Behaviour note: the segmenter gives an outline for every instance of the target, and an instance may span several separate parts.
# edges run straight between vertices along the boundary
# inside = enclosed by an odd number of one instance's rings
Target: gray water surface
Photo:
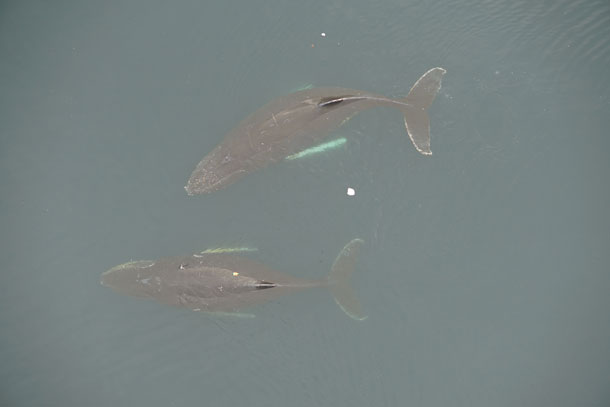
[[[610,402],[610,252],[609,125],[610,7],[607,1],[382,1],[103,2],[4,1],[0,8],[0,406],[607,406]],[[400,112],[382,107],[360,113],[333,134],[348,139],[342,148],[268,167],[212,195],[189,197],[182,188],[195,165],[239,121],[270,100],[304,86],[342,86],[403,98],[420,75],[436,65],[447,69],[442,88],[430,111],[433,156],[420,156],[408,140]],[[353,282],[369,319],[357,322],[345,316],[325,289],[303,291],[251,310],[257,318],[220,318],[118,294],[98,284],[101,272],[126,261],[194,253],[210,247],[243,246],[259,248],[248,255],[278,270],[305,279],[324,278],[343,245],[357,236],[365,241]]]

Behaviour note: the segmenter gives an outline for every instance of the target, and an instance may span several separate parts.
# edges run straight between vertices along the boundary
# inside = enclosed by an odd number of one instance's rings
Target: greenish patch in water
[[[211,311],[205,311],[206,314],[211,316],[214,317],[218,317],[222,318],[226,317],[237,318],[254,318],[257,316],[254,314],[249,313],[233,312]],[[193,310],[196,311],[198,310]]]
[[[154,265],[156,263],[153,261],[144,260],[140,260],[138,261],[131,261],[114,267],[109,270],[110,271],[114,271],[126,269],[131,268],[148,268]]]
[[[285,160],[293,160],[328,151],[334,149],[338,148],[346,143],[347,139],[342,137],[307,149],[295,154],[286,157]]]
[[[313,84],[305,84],[293,89],[290,93],[292,93],[300,91],[307,90],[313,88]]]
[[[253,252],[255,252],[259,250],[257,248],[243,247],[219,247],[217,248],[209,248],[199,253],[204,254],[211,254],[230,253]]]

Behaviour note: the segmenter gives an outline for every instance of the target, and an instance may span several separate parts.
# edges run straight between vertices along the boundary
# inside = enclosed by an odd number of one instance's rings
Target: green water
[[[4,1],[0,7],[0,345],[0,405],[5,406],[511,406],[607,406],[610,402],[610,267],[609,111],[610,7],[606,1],[328,1],[156,2],[30,1]],[[189,198],[183,188],[194,166],[243,118],[276,97],[309,84],[360,89],[392,97],[404,97],[421,74],[437,65],[447,70],[440,93],[430,109],[432,157],[418,154],[407,138],[401,113],[384,107],[360,113],[327,139],[347,138],[341,147],[268,167],[214,194]],[[256,318],[209,316],[115,293],[99,284],[101,272],[130,261],[202,252],[206,248],[258,248],[243,254],[296,277],[315,279],[326,276],[343,245],[357,236],[365,241],[353,280],[368,319],[359,322],[346,317],[325,289],[307,290],[244,312]]]

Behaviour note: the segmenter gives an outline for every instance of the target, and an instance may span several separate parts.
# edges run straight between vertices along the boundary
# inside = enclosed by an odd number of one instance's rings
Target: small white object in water
[[[326,33],[322,32],[321,35],[323,37],[327,36],[326,35]]]
[[[347,191],[347,195],[350,196],[354,196],[355,194],[355,190],[353,189],[354,188],[348,187]]]

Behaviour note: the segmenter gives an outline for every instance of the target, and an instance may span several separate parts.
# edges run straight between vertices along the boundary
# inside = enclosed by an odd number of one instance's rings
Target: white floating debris
[[[323,37],[327,36],[326,35],[326,33],[322,32],[321,35]]]
[[[353,189],[354,188],[348,187],[347,191],[347,195],[350,196],[354,196],[355,194],[355,190]]]

